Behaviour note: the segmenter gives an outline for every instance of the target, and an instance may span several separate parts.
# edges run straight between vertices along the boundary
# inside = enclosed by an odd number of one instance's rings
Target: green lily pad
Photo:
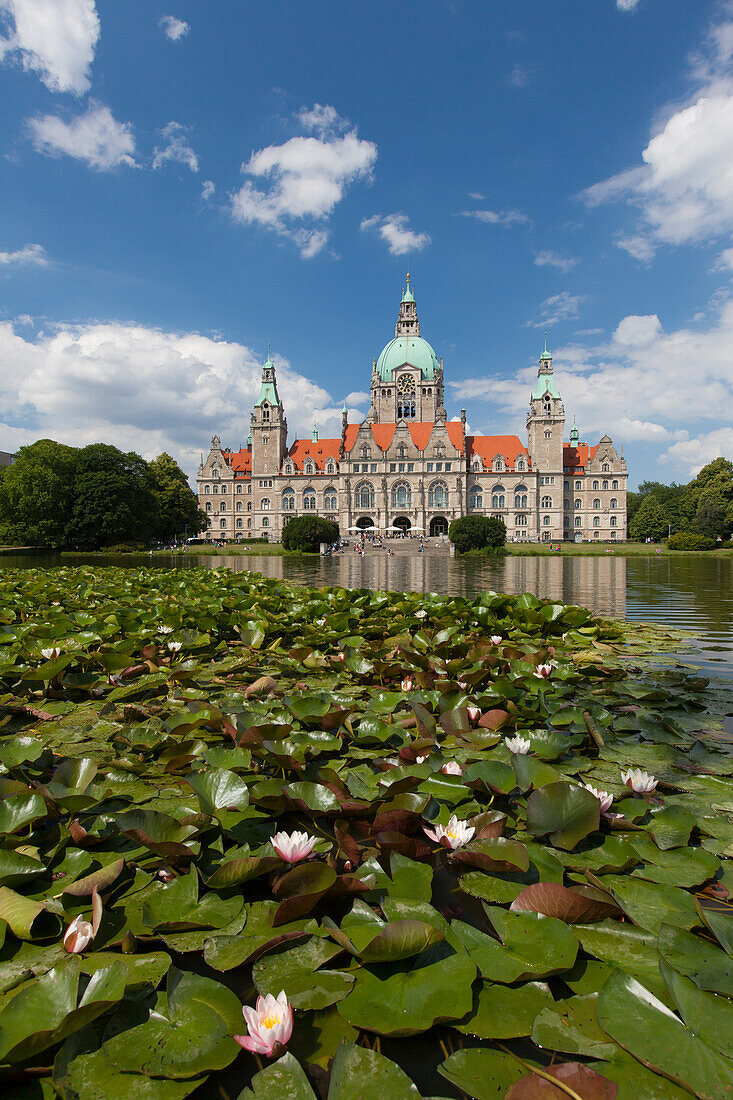
[[[554,1002],[547,984],[539,982],[526,982],[518,986],[508,986],[483,980],[479,988],[474,1008],[467,1018],[450,1026],[467,1035],[483,1039],[507,1039],[531,1035],[535,1017]]]
[[[376,1090],[381,1100],[421,1100],[418,1090],[399,1066],[378,1052],[350,1043],[342,1043],[336,1052],[331,1073],[328,1100],[352,1100],[356,1097],[365,1097]]]
[[[252,1080],[252,1086],[239,1093],[237,1100],[317,1100],[304,1071],[291,1053],[285,1053],[282,1057],[256,1074]]]
[[[319,968],[342,952],[342,948],[327,939],[310,938],[302,943],[280,945],[253,965],[253,979],[258,992],[263,995],[270,993],[276,996],[283,989],[286,993],[289,1001],[295,1009],[306,1010],[324,1009],[342,999],[350,992],[355,975],[338,970],[324,970]]]
[[[570,850],[574,849],[579,842],[599,827],[600,809],[598,799],[584,788],[569,783],[560,782],[547,785],[533,792],[527,800],[527,831],[538,836],[550,834],[550,841],[555,847]]]

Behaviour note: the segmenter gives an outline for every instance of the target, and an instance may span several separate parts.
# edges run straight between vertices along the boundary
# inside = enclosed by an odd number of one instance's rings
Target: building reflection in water
[[[251,570],[296,583],[401,591],[435,592],[472,598],[487,590],[512,593],[530,592],[542,598],[589,607],[597,614],[624,619],[626,612],[626,558],[611,556],[513,556],[483,559],[453,559],[428,552],[424,554],[389,556],[374,553],[363,557],[349,552],[330,558],[300,558],[281,556],[222,557],[191,559],[191,565],[225,566],[235,571]]]

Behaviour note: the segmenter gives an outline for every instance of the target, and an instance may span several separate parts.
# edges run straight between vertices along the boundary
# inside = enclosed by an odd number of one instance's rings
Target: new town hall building
[[[596,445],[580,442],[574,426],[568,443],[564,441],[565,412],[546,342],[528,409],[526,446],[517,435],[466,435],[466,412],[462,409],[460,420],[446,420],[443,362],[422,336],[409,274],[393,338],[373,362],[368,416],[360,423],[350,423],[344,406],[340,438],[320,439],[315,427],[311,439],[297,439],[288,446],[285,408],[278,392],[275,367],[268,354],[257,399],[251,415],[248,446],[235,452],[222,447],[219,436],[213,436],[210,453],[198,470],[199,501],[209,520],[206,539],[226,540],[257,537],[279,540],[285,523],[295,515],[316,514],[338,521],[342,533],[355,526],[423,530],[432,537],[446,532],[452,520],[470,513],[502,517],[509,541],[625,540],[627,468],[607,434]]]

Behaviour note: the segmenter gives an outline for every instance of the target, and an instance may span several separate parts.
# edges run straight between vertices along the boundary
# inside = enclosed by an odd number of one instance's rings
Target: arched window
[[[410,375],[404,374],[398,377],[396,391],[398,399],[397,414],[397,419],[414,419],[416,414],[415,393],[416,395],[415,378]],[[398,456],[404,458],[404,452]]]
[[[368,443],[363,443],[360,449],[361,459],[369,459],[371,456],[371,449]]]
[[[400,443],[397,448],[397,459],[403,459],[407,457],[407,448],[404,443]]]
[[[262,521],[262,527],[264,528],[268,528],[269,526],[269,519],[265,516]]]
[[[226,520],[224,519],[223,518],[220,522],[220,526],[221,528],[225,528],[226,526]]]
[[[264,511],[269,511],[271,507],[271,502],[269,498],[263,498],[261,502],[261,509]]]
[[[205,495],[209,495],[210,493],[210,487],[208,484],[204,487],[204,491]]]
[[[617,507],[617,499],[615,498],[611,498],[610,503],[610,509],[615,510]]]
[[[576,480],[575,483],[575,489],[578,490],[582,489],[582,484],[581,480]]]
[[[600,527],[600,517],[598,516],[594,516],[593,519],[593,525],[595,528]]]
[[[610,465],[606,462],[602,464],[602,472],[609,472],[610,468]]]
[[[600,484],[598,480],[594,480],[592,484],[592,489],[597,491],[600,487]]]
[[[497,484],[492,489],[492,508],[505,508],[505,495],[504,497],[505,490],[503,485]]]
[[[309,475],[313,474],[314,470],[313,465],[310,460],[306,460],[304,467],[304,472]]]
[[[356,486],[354,500],[356,509],[370,509],[374,507],[374,490],[372,484],[363,482]]]
[[[429,488],[429,507],[434,508],[447,508],[449,497],[447,485],[441,481],[436,481],[431,484]]]
[[[610,526],[612,527],[616,527],[617,525],[617,517],[613,516],[610,519]]]
[[[515,517],[515,526],[527,526],[528,522],[528,518],[526,514],[517,514]]]
[[[237,494],[241,494],[242,492],[242,485],[240,484],[239,483],[236,487],[236,492]]]
[[[541,502],[541,506],[543,509],[552,508],[552,498],[549,496],[543,496]]]
[[[402,509],[407,508],[411,506],[411,490],[409,485],[405,482],[398,482],[393,486],[391,495],[392,507]]]
[[[253,502],[249,501],[247,503],[247,510],[249,513],[252,509],[252,503]]]
[[[603,480],[602,487],[606,491],[609,487],[609,483],[607,479]]]
[[[227,507],[226,502],[227,501],[222,500],[219,505],[219,508],[220,512],[225,512]]]
[[[479,486],[473,486],[469,492],[469,507],[472,509],[481,509],[483,506],[483,501],[482,488]]]
[[[329,511],[336,511],[338,507],[337,495],[336,490],[332,487],[328,487],[325,491],[324,499],[325,509]]]
[[[494,471],[500,472],[504,470],[504,464],[502,456],[498,456],[494,459],[493,466]]]
[[[473,469],[476,471],[480,471],[482,468],[482,462],[479,456],[477,454],[473,460]]]
[[[236,509],[237,513],[242,511],[242,502],[237,500],[236,505]]]
[[[212,506],[211,502],[206,502],[205,509],[207,510],[205,511],[210,513],[212,510]]]
[[[212,493],[214,494],[218,494],[219,489],[218,484],[214,484],[212,487]]]
[[[526,485],[521,484],[515,487],[514,508],[526,508],[528,499]]]
[[[549,515],[545,515],[543,518],[543,526],[550,526],[551,521],[551,517]]]
[[[317,503],[315,490],[308,488],[303,492],[303,505],[305,510],[316,511],[316,505]]]
[[[236,528],[241,529],[243,525],[243,522],[241,518],[236,519]]]
[[[582,523],[581,517],[575,517],[575,525],[576,527],[580,527]]]
[[[288,511],[293,511],[295,508],[295,493],[290,487],[284,490],[282,497],[282,502],[283,510]]]
[[[525,470],[525,463],[523,457],[520,456],[516,463],[516,469],[521,472]]]
[[[597,510],[599,510],[601,506],[601,503],[599,498],[594,498],[593,503],[593,508]]]
[[[612,480],[611,486],[613,490],[618,490],[619,486],[619,484],[618,480],[614,479],[615,480]]]
[[[575,499],[574,504],[575,511],[581,509],[582,505],[582,503],[580,499]]]

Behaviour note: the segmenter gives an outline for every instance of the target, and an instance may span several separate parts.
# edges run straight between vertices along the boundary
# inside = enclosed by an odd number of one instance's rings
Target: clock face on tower
[[[397,385],[397,390],[400,395],[410,394],[414,394],[415,390],[415,382],[413,377],[407,374],[403,374],[398,378]]]

